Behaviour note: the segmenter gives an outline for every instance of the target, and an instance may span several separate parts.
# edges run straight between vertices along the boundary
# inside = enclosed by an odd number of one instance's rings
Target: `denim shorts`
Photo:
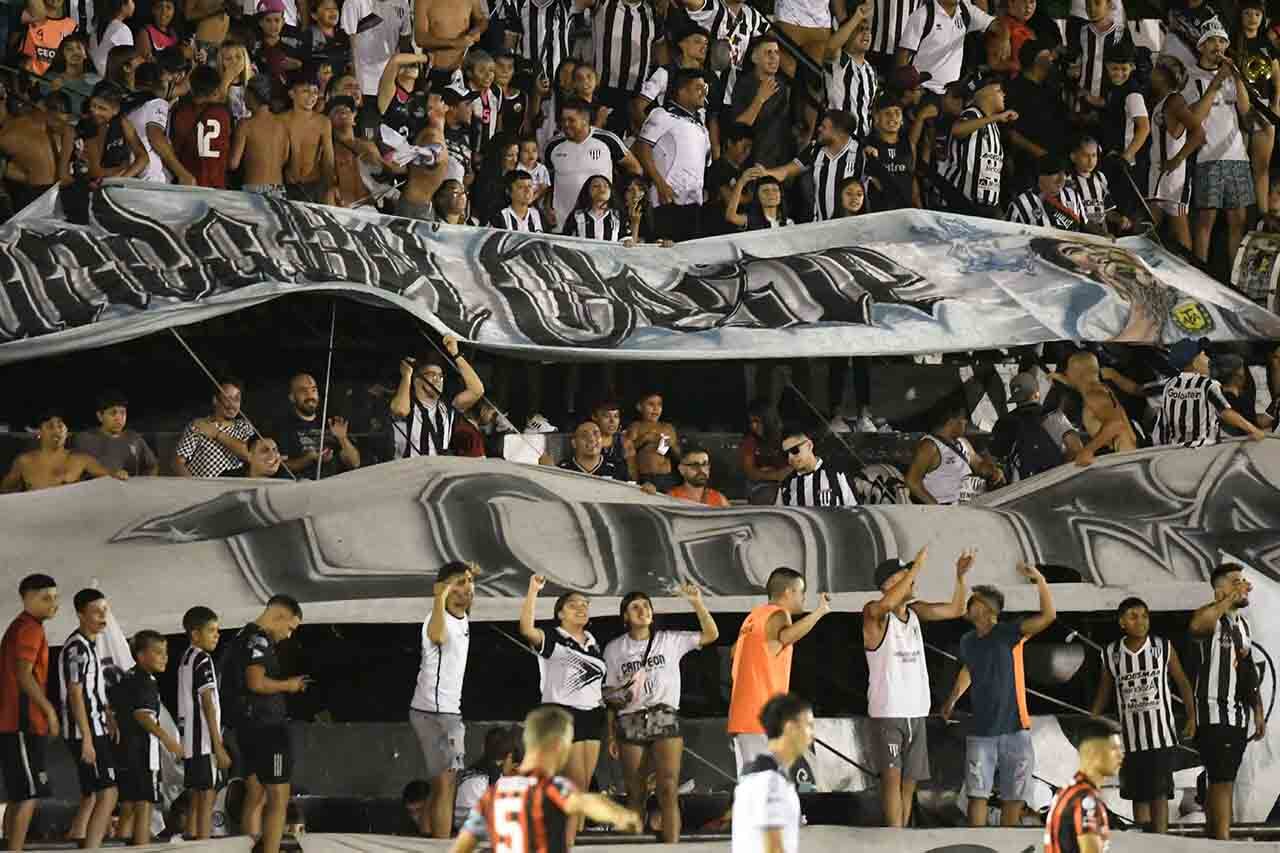
[[[1035,761],[1034,749],[1031,734],[1027,729],[1014,733],[990,737],[970,736],[966,737],[966,774],[965,793],[968,798],[985,798],[990,796],[997,781],[999,798],[1006,802],[1025,801],[1031,790]]]

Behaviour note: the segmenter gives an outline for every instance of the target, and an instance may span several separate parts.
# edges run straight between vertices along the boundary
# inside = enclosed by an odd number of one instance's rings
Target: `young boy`
[[[1069,153],[1073,168],[1068,176],[1067,187],[1075,194],[1084,210],[1087,224],[1094,228],[1104,228],[1109,225],[1123,229],[1131,225],[1128,218],[1114,210],[1108,177],[1098,170],[1100,147],[1096,140],[1088,136],[1082,136]]]
[[[319,97],[318,85],[313,74],[301,71],[291,79],[289,93],[292,109],[282,116],[289,139],[289,158],[285,170],[285,187],[287,196],[292,201],[322,203],[334,184],[334,156],[331,123],[327,117],[314,111]]]
[[[551,188],[551,178],[547,166],[540,161],[537,138],[532,135],[526,135],[519,138],[518,147],[518,167],[532,175],[534,187],[533,206],[538,207]]]
[[[191,98],[180,100],[170,113],[170,130],[177,158],[192,175],[199,186],[216,189],[226,189],[234,122],[224,94],[220,77],[212,66],[200,65],[190,73]]]
[[[1130,597],[1121,602],[1117,610],[1118,622],[1125,637],[1108,645],[1103,654],[1103,675],[1090,711],[1099,716],[1110,703],[1113,691],[1116,697],[1123,733],[1125,760],[1120,772],[1122,797],[1134,803],[1134,820],[1157,833],[1166,833],[1168,825],[1168,801],[1174,794],[1172,776],[1174,753],[1179,743],[1168,682],[1172,678],[1188,714],[1181,737],[1192,739],[1196,729],[1196,709],[1194,696],[1175,649],[1167,639],[1149,636],[1150,616],[1148,605],[1140,598]]]
[[[352,98],[345,96],[338,96],[329,100],[325,108],[333,130],[335,185],[326,199],[327,204],[346,207],[373,204],[372,196],[375,191],[366,181],[361,166],[362,162],[371,168],[375,174],[387,167],[376,144],[369,140],[358,138],[356,134],[356,106]]]
[[[151,839],[151,819],[153,804],[159,802],[160,747],[176,756],[182,756],[182,746],[159,723],[161,704],[155,675],[165,672],[168,660],[167,639],[156,631],[142,630],[135,635],[132,648],[136,665],[111,692],[113,709],[120,723],[120,752],[125,766],[120,773],[121,811],[120,834],[136,845],[149,844]]]
[[[279,200],[284,200],[284,165],[289,155],[290,147],[288,131],[283,120],[271,112],[270,83],[263,77],[254,77],[245,88],[247,105],[252,112],[251,117],[237,125],[233,139],[233,147],[229,167],[233,171],[244,165],[242,189],[246,192],[255,193]]]
[[[117,733],[116,721],[107,702],[102,665],[97,653],[96,638],[106,628],[109,606],[105,595],[99,590],[87,588],[79,591],[72,599],[80,626],[65,640],[60,658],[62,730],[73,760],[78,769],[81,794],[80,804],[67,835],[71,840],[83,840],[82,848],[93,849],[100,847],[108,829],[118,796],[116,770],[112,747],[113,736]]]
[[[635,454],[635,446],[621,431],[621,406],[614,400],[604,400],[594,405],[590,416],[600,429],[601,435],[601,455],[607,461],[626,464],[630,480],[637,481]]]
[[[872,12],[870,3],[861,3],[837,30],[833,32],[826,45],[824,69],[825,87],[828,107],[851,113],[857,121],[856,136],[862,139],[871,133],[873,120],[872,105],[877,93],[877,72],[866,57],[871,46]]]
[[[220,628],[217,614],[207,607],[197,606],[186,611],[182,625],[191,644],[182,657],[178,673],[178,721],[183,740],[184,777],[189,795],[187,834],[189,838],[206,839],[210,837],[219,770],[228,770],[232,763],[222,737],[219,688],[212,656],[219,642]]]
[[[158,471],[158,459],[143,437],[134,431],[126,429],[128,413],[128,400],[118,391],[108,391],[99,397],[96,414],[100,426],[98,430],[76,433],[72,442],[73,449],[93,456],[104,467],[111,471],[124,470],[131,476],[155,476]]]
[[[902,134],[904,112],[902,103],[893,94],[885,94],[878,99],[873,109],[874,133],[866,140],[864,150],[869,157],[873,157],[878,165],[869,165],[869,173],[874,180],[871,209],[878,211],[893,210],[919,206],[919,193],[914,174],[915,170],[913,150]]]
[[[491,224],[495,228],[517,231],[540,233],[545,231],[539,211],[532,206],[534,191],[534,183],[531,175],[519,168],[509,173],[506,180],[509,205],[495,215]]]
[[[673,473],[672,457],[680,457],[680,446],[677,432],[672,424],[660,421],[663,411],[663,399],[661,393],[653,392],[642,396],[635,406],[640,418],[630,424],[624,434],[625,438],[633,443],[636,453],[636,473],[641,484],[651,484],[660,492],[664,493],[680,483],[680,477]]]

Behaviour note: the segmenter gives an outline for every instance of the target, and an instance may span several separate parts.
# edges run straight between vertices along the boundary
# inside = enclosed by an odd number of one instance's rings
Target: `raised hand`
[[[458,341],[457,337],[451,334],[445,334],[442,340],[443,347],[451,358],[456,358],[459,353]]]
[[[1037,568],[1025,562],[1020,560],[1016,566],[1017,573],[1024,578],[1034,583],[1039,583],[1045,580],[1043,575]]]
[[[678,587],[679,594],[695,606],[702,604],[702,591],[697,585],[689,583]]]
[[[972,569],[976,556],[976,549],[971,548],[961,552],[956,563],[956,568],[957,578],[962,579]]]
[[[349,429],[349,423],[344,417],[338,416],[330,418],[329,425],[329,430],[335,439],[341,442],[347,440]]]
[[[818,598],[819,602],[817,611],[824,614],[831,612],[830,594],[825,592],[819,594]]]
[[[543,575],[535,574],[530,577],[528,588],[530,594],[537,595],[545,586],[547,582],[547,578]]]

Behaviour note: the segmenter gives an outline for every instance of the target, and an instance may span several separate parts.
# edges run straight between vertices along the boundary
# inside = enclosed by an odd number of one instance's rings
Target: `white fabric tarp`
[[[1141,237],[1117,241],[929,211],[898,211],[772,231],[692,241],[667,249],[429,223],[321,206],[281,202],[254,195],[122,181],[109,183],[91,196],[89,225],[75,225],[60,216],[52,194],[0,229],[0,364],[110,344],[252,306],[291,293],[326,290],[408,311],[440,332],[448,330],[483,347],[545,358],[638,359],[759,358],[965,351],[1057,340],[1169,342],[1191,335],[1223,340],[1280,337],[1280,320]]]
[[[1082,582],[1054,584],[1060,611],[1108,611],[1129,594],[1139,593],[1158,610],[1189,610],[1211,597],[1207,579],[1222,550],[1238,555],[1260,571],[1280,577],[1280,438],[1194,449],[1157,449],[1107,457],[1088,470],[1069,465],[1000,491],[966,507],[870,506],[853,510],[750,507],[715,510],[661,496],[646,496],[635,487],[552,468],[486,460],[425,458],[388,463],[316,482],[136,478],[124,483],[108,479],[0,498],[0,585],[12,588],[31,571],[49,572],[69,594],[86,585],[106,590],[123,625],[177,632],[183,612],[195,603],[213,607],[229,626],[254,618],[269,595],[286,591],[302,601],[309,622],[417,622],[428,610],[433,572],[449,559],[473,560],[481,566],[473,619],[515,620],[532,572],[552,579],[542,613],[548,617],[553,589],[580,589],[607,611],[628,591],[641,588],[656,597],[659,610],[688,607],[668,594],[673,582],[700,583],[715,611],[745,611],[761,601],[764,581],[775,567],[786,564],[805,574],[810,592],[831,591],[839,608],[858,609],[872,595],[874,566],[888,557],[910,558],[928,543],[931,564],[918,583],[921,597],[950,597],[955,556],[968,546],[980,549],[971,583],[994,583],[1006,593],[1011,611],[1035,609],[1035,591],[1013,571],[1018,559],[1075,569]],[[50,624],[50,636],[59,639],[75,627],[69,606]]]

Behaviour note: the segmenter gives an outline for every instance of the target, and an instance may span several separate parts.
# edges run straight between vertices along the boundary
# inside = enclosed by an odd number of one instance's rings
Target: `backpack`
[[[920,43],[923,44],[924,40],[934,31],[935,17],[935,3],[931,1],[925,3],[925,20]],[[967,33],[972,18],[970,9],[967,0],[959,0],[958,5],[959,13]]]
[[[1026,479],[1058,466],[1064,461],[1061,448],[1044,427],[1038,414],[1036,417],[1024,417],[1017,420],[1017,434],[1007,461],[1010,469],[1015,473],[1017,480]]]

